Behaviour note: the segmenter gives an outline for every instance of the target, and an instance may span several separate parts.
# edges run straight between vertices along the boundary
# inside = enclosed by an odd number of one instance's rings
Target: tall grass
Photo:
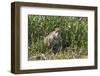
[[[87,48],[88,44],[87,41],[88,33],[88,26],[87,19],[88,21],[87,17],[81,17],[65,16],[50,16],[34,15],[29,15],[28,18],[28,59],[31,60],[35,60],[35,59],[31,57],[33,57],[41,54],[42,53],[49,59],[65,59],[82,58],[86,58],[88,54],[88,49],[87,51],[88,47]],[[46,37],[50,32],[54,30],[55,27],[57,27],[61,28],[61,48],[60,52],[59,52],[55,55],[46,47],[43,46],[43,41],[44,37]]]

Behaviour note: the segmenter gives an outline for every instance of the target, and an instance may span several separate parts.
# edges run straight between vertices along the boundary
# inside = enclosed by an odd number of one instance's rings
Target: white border
[[[21,43],[20,48],[20,68],[21,70],[30,69],[35,69],[50,68],[64,67],[68,67],[83,66],[94,65],[94,11],[80,10],[62,9],[53,8],[49,8],[33,7],[21,7],[20,10],[20,18],[21,16],[20,25],[20,32],[21,30],[20,37],[20,45]],[[54,60],[38,61],[28,61],[28,48],[27,50],[28,46],[28,14],[39,15],[48,15],[63,16],[75,16],[88,17],[88,58],[86,59],[77,59],[61,60]]]

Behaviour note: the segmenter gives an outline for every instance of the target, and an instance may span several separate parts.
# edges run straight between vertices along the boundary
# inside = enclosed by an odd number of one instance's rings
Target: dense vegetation
[[[65,16],[50,16],[34,15],[29,15],[28,18],[28,59],[30,60],[34,60],[34,56],[37,56],[41,54],[41,53],[45,55],[47,58],[48,59],[64,59],[81,58],[86,58],[88,54],[88,47],[87,47],[88,45],[87,40],[88,42],[87,38],[88,40],[87,36],[88,32],[87,17],[81,17]],[[43,42],[44,37],[46,37],[50,32],[54,30],[55,27],[57,27],[61,28],[61,48],[60,52],[59,52],[55,55],[50,51],[48,50],[50,49],[44,49],[47,48],[42,45],[44,45]]]

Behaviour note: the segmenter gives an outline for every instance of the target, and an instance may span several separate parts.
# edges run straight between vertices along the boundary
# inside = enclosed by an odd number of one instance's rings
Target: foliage
[[[29,15],[28,18],[28,45],[29,49],[28,47],[28,54],[30,59],[31,57],[42,53],[46,55],[48,58],[49,59],[59,59],[59,56],[62,60],[63,59],[65,58],[70,59],[70,55],[71,56],[73,56],[76,58],[86,57],[88,53],[87,50],[88,46],[87,48],[88,42],[87,44],[88,28],[87,17],[81,17],[65,16],[51,16],[35,15]],[[59,53],[54,56],[56,58],[50,58],[50,53],[52,56],[52,52],[50,52],[47,48],[43,46],[43,41],[44,37],[46,37],[49,33],[53,31],[55,27],[57,27],[61,28],[61,49]],[[72,52],[76,53],[78,55],[75,56],[71,53],[69,53],[69,51]],[[80,56],[78,57],[75,57],[77,56],[79,55],[79,52],[81,52]],[[71,57],[72,58],[74,57]]]

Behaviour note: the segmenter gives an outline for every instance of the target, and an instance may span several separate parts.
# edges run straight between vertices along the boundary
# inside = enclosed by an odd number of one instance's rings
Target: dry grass
[[[51,60],[62,59],[82,59],[87,58],[87,54],[88,54],[86,50],[85,49],[83,50],[84,49],[77,50],[73,50],[69,49],[69,50],[60,51],[55,54],[51,51],[50,50],[44,53],[42,53],[36,52],[38,53],[33,53],[29,54],[29,60],[37,60],[36,57],[37,56],[41,56],[39,55],[44,54],[47,59],[47,60]]]

